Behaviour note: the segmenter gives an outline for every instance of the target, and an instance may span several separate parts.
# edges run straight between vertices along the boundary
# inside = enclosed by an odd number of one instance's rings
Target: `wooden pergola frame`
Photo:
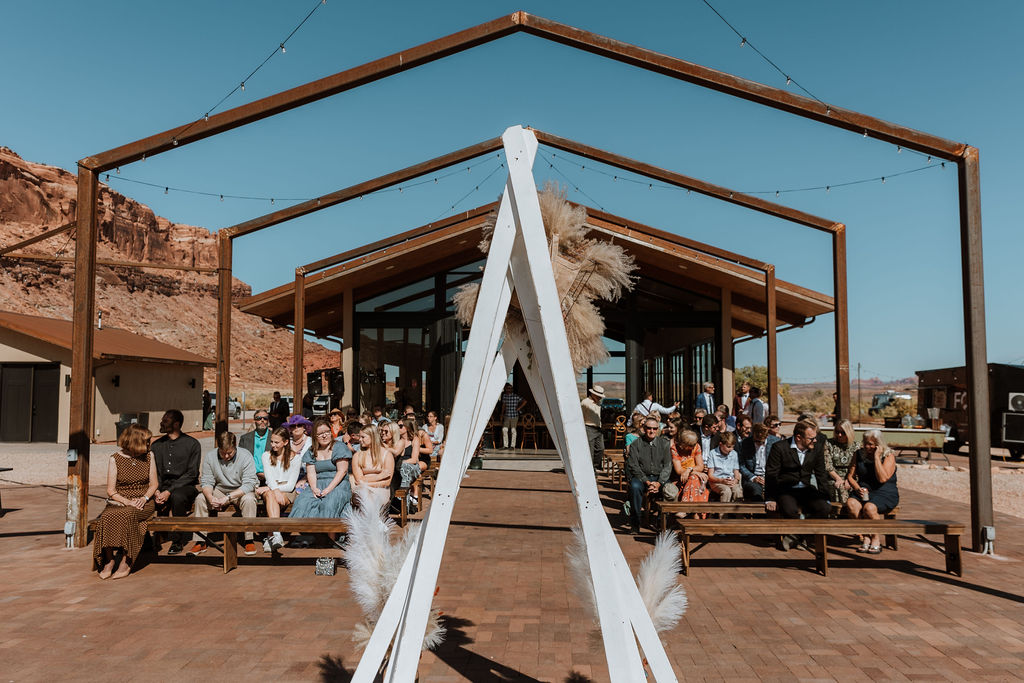
[[[957,164],[962,263],[963,305],[970,421],[972,544],[976,551],[983,549],[983,527],[993,525],[991,491],[990,446],[980,196],[979,154],[976,148],[782,90],[519,11],[397,53],[187,124],[156,134],[79,161],[69,448],[78,456],[68,462],[68,519],[75,522],[74,543],[83,547],[87,542],[86,515],[88,488],[90,385],[99,215],[97,210],[98,176],[107,170],[141,160],[420,66],[518,32],[522,32],[838,128],[870,136]],[[833,261],[844,266],[835,270],[836,343],[840,415],[849,415],[849,374],[845,290],[845,231],[842,224],[818,225],[805,213],[779,206],[777,215],[763,199],[741,196],[698,180],[690,189],[833,233]],[[222,261],[219,267],[220,286],[230,288],[231,238],[222,233],[219,242]],[[227,359],[218,360],[218,388],[227,374]],[[230,297],[221,297],[219,315],[230,315]],[[538,138],[554,147],[554,140]],[[302,203],[283,212],[300,209]]]

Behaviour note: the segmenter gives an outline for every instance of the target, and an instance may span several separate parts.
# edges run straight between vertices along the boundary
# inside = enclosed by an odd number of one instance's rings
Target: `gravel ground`
[[[62,486],[66,485],[66,444],[0,444],[0,467],[13,467],[14,471],[0,473],[0,487],[6,488],[18,485],[41,485]],[[899,486],[905,488],[958,501],[968,501],[970,493],[969,474],[963,466],[952,466],[900,464],[898,474]],[[993,498],[995,511],[1024,518],[1024,469],[1018,466],[1004,467],[999,464],[993,464]],[[91,485],[101,485],[105,480],[107,469],[107,455],[117,448],[112,444],[93,444],[90,477]],[[204,452],[213,447],[212,435],[200,439]],[[486,462],[489,469],[501,469],[501,463],[496,461]],[[545,470],[553,468],[550,463],[541,461],[536,464]],[[523,463],[516,463],[519,470]]]

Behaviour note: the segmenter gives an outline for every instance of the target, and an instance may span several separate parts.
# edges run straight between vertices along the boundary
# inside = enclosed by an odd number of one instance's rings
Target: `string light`
[[[172,139],[172,145],[174,146],[178,146],[178,141],[176,137],[175,137],[173,138]]]
[[[115,172],[118,175],[120,175],[120,168],[118,167],[116,167]]]
[[[786,79],[786,84],[787,86],[791,84],[792,80],[787,74]]]
[[[166,187],[164,189],[164,194],[167,195],[169,191],[169,189],[170,188]]]
[[[885,176],[882,176],[881,179],[882,184],[885,184],[886,180]]]
[[[744,47],[745,46],[747,42],[746,38],[741,36],[741,40],[740,47]]]
[[[255,68],[218,102],[207,110],[201,118],[188,124],[177,132],[177,136],[182,136],[195,125],[199,120],[208,121],[210,113],[215,111],[237,91],[245,92],[245,83],[264,67],[270,59],[279,53],[283,54],[287,51],[285,45],[322,5],[326,4],[326,0],[319,0],[305,16],[259,65]]]
[[[902,153],[902,146],[898,145],[897,148],[897,152],[898,154]]]

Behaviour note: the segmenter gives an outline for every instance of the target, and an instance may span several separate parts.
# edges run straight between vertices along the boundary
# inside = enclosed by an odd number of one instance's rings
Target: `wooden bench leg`
[[[962,576],[962,565],[960,535],[955,535],[948,534],[944,536],[946,567],[947,572],[958,576]]]
[[[237,532],[224,532],[223,543],[223,571],[225,574],[237,567]]]
[[[828,577],[827,544],[827,535],[818,533],[815,537],[815,554],[817,569],[824,576]]]
[[[400,502],[400,526],[402,527],[406,526],[408,515],[408,510],[407,495],[401,497]]]
[[[660,509],[660,516],[661,517],[660,524],[660,528],[663,533],[667,530],[667,521],[668,513],[664,509]]]
[[[893,550],[898,550],[898,542],[896,534],[886,534],[884,537],[884,546]],[[884,515],[884,519],[896,519],[896,509]]]
[[[684,533],[681,536],[682,571],[684,575],[688,575],[688,573],[690,562],[689,535]]]

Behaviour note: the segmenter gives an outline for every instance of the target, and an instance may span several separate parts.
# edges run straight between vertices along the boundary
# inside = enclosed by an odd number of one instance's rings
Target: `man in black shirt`
[[[163,435],[151,444],[151,450],[154,455],[158,474],[158,488],[154,497],[158,510],[165,513],[168,509],[175,518],[188,516],[198,492],[199,472],[201,460],[201,449],[199,441],[181,431],[183,416],[179,410],[168,410],[162,418],[159,429]],[[180,554],[184,544],[189,540],[190,534],[183,532],[171,532],[169,554]]]

